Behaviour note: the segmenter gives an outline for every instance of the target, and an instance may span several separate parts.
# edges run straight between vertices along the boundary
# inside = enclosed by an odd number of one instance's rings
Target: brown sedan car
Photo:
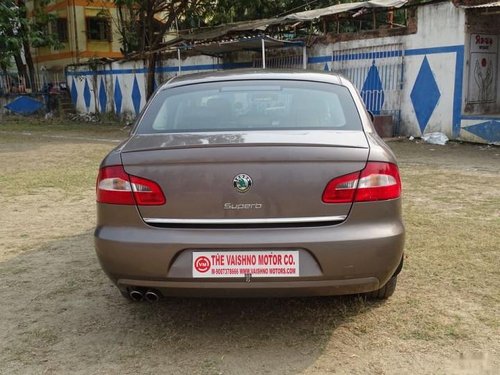
[[[129,138],[106,156],[101,165],[97,182],[97,227],[95,233],[96,251],[103,269],[124,295],[132,299],[154,301],[163,296],[304,296],[366,293],[375,298],[386,298],[393,294],[403,261],[404,229],[401,213],[401,182],[394,155],[376,134],[359,95],[351,83],[339,75],[313,72],[229,71],[175,78],[163,85],[149,102],[133,129]]]

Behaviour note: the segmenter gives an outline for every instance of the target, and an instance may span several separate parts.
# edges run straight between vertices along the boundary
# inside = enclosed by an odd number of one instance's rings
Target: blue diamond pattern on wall
[[[91,97],[90,89],[87,78],[86,80],[85,78],[84,92],[83,95],[84,95],[84,99],[87,110],[88,111],[90,107]]]
[[[71,91],[70,91],[72,102],[75,106],[77,103],[78,97],[78,93],[76,85],[75,78],[73,78],[72,81]]]
[[[378,69],[375,64],[375,60],[373,60],[372,65],[369,70],[361,91],[361,95],[366,106],[369,111],[376,115],[379,115],[384,104],[385,96],[383,88]]]
[[[121,113],[122,105],[122,100],[123,98],[121,89],[118,78],[116,78],[115,81],[114,95],[115,109],[116,113],[119,114]]]
[[[141,103],[141,94],[136,75],[134,78],[132,93],[132,100],[135,112],[137,115],[140,111]]]
[[[496,142],[500,142],[500,121],[490,120],[492,121],[488,121],[463,128],[465,130],[489,142],[495,143]]]
[[[422,135],[439,101],[441,95],[433,73],[429,63],[427,57],[425,56],[421,66],[411,93],[410,96],[420,128]]]
[[[99,96],[100,112],[102,113],[106,112],[107,102],[107,96],[105,83],[103,78],[101,77],[100,87],[99,92]]]

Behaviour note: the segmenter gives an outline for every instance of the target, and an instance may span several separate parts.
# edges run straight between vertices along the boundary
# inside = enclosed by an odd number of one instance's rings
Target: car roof
[[[192,84],[230,81],[243,80],[292,80],[322,82],[340,85],[344,85],[344,81],[338,73],[303,70],[287,70],[255,69],[236,69],[189,74],[175,77],[162,85],[161,90],[178,86],[188,85]]]

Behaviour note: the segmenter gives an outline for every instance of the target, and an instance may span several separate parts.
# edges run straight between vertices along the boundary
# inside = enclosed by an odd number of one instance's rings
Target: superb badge
[[[246,192],[251,188],[252,184],[252,180],[250,176],[246,174],[239,174],[233,178],[233,185],[236,190],[241,193],[245,193]]]

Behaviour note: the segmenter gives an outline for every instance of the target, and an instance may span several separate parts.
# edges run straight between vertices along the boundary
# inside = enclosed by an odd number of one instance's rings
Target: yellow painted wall
[[[71,51],[70,43],[71,39],[71,35],[69,31],[69,23],[68,26],[68,40],[62,43],[62,48],[56,49],[49,47],[44,47],[38,48],[36,52],[38,56],[46,56],[48,55],[66,53]],[[52,12],[58,18],[64,18],[68,21],[68,11],[66,8]]]
[[[120,37],[115,22],[111,20],[112,36],[112,41],[91,41],[87,40],[86,17],[96,16],[100,15],[104,12],[109,12],[112,18],[116,17],[116,10],[112,2],[104,0],[99,1],[95,0],[91,3],[87,0],[53,0],[46,9],[59,17],[65,17],[68,21],[68,42],[63,43],[65,48],[57,50],[50,48],[39,48],[34,51],[35,60],[37,64],[51,70],[62,70],[67,65],[79,62],[84,62],[90,58],[102,58],[104,57],[115,58],[123,57],[120,51],[121,46],[119,41]],[[74,23],[76,17],[76,33]],[[73,9],[72,3],[76,5]]]

